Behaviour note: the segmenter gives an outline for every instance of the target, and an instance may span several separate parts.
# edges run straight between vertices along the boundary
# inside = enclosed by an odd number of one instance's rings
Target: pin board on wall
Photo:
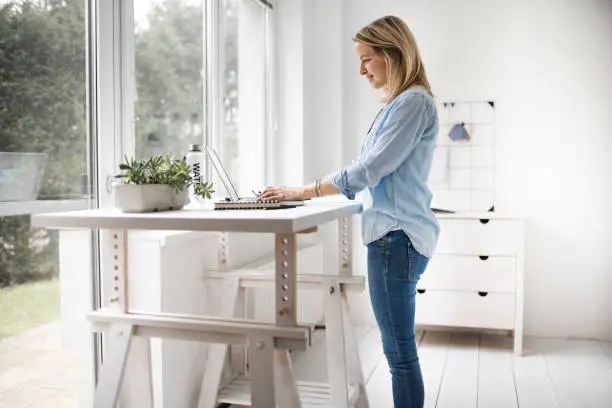
[[[432,207],[456,211],[494,211],[495,199],[495,101],[438,101],[437,104],[440,127],[429,181],[429,186],[433,193]]]

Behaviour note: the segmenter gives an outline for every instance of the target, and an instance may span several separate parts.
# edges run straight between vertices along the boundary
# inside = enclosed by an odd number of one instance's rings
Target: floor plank
[[[513,371],[513,339],[509,336],[489,334],[482,333],[480,340],[478,378],[478,408],[517,408],[518,404]]]
[[[534,342],[537,346],[537,348],[542,354],[560,407],[564,408],[581,407],[585,407],[584,402],[576,386],[576,382],[582,381],[579,379],[580,373],[573,373],[575,366],[572,355],[568,352],[567,348],[572,346],[566,339],[535,339]]]
[[[45,401],[53,397],[58,391],[54,389],[36,388],[32,387],[18,386],[1,390],[0,395],[0,408],[28,408],[35,404],[41,404]]]
[[[612,342],[597,342],[600,346],[605,357],[604,366],[604,370],[597,384],[599,392],[597,393],[599,400],[605,403],[608,408],[612,399]],[[591,406],[599,408],[598,401]]]
[[[479,334],[472,332],[457,332],[452,334],[452,345],[448,353],[437,405],[440,408],[474,408],[477,406],[478,362],[479,352],[478,354]]]
[[[366,358],[362,358],[362,365],[364,365],[364,375],[370,367],[369,363],[376,359],[376,364],[370,376],[366,376],[366,389],[371,407],[392,408],[393,406],[392,383],[390,371],[386,358],[383,353],[382,348],[382,342],[380,336],[380,331],[376,328],[372,334],[377,336],[375,340],[372,340],[371,346],[376,353],[369,352]],[[419,345],[424,334],[424,330],[417,330],[415,334],[415,342]]]
[[[390,370],[388,366],[386,358],[382,357],[379,361],[375,369],[366,384],[366,390],[368,394],[368,399],[372,408],[393,408],[392,384]]]
[[[360,361],[361,359],[362,370],[366,384],[374,372],[380,361],[384,358],[382,348],[381,334],[377,327],[373,327],[370,331],[365,334],[359,345]]]
[[[436,407],[448,352],[451,342],[451,337],[449,332],[443,331],[435,331],[427,330],[424,334],[420,343],[419,350],[419,355],[425,390],[425,408],[432,408]]]
[[[371,331],[375,328],[372,326],[362,325],[358,325],[353,327],[355,337],[358,343],[360,343],[370,331]]]
[[[581,346],[580,351],[574,359],[576,372],[581,372],[585,374],[579,377],[583,386],[582,393],[585,406],[592,408],[609,408],[612,404],[612,361],[606,359],[605,353],[597,342],[590,341],[578,341],[577,344]]]
[[[604,354],[608,359],[610,362],[611,364],[612,362],[612,342],[600,341],[599,343],[602,348]]]
[[[559,404],[562,408],[587,407],[609,407],[612,394],[612,382],[610,382],[610,365],[606,359],[602,349],[598,343],[593,341],[556,339],[538,339],[536,343],[545,360]]]
[[[513,361],[514,373],[518,399],[518,405],[522,408],[555,408],[559,407],[552,383],[542,354],[536,350],[534,339],[525,336],[524,343],[524,348],[525,352],[523,356],[513,356]]]

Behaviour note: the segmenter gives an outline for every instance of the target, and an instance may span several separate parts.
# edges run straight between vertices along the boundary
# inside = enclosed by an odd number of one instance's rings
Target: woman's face
[[[366,77],[372,87],[376,89],[384,87],[387,82],[387,77],[386,62],[383,56],[375,51],[373,47],[363,44],[359,42],[355,42],[355,50],[360,61],[360,74]]]

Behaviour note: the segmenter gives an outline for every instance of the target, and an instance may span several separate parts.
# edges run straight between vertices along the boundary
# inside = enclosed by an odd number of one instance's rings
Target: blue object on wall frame
[[[453,126],[449,132],[449,135],[450,139],[456,142],[466,142],[470,140],[470,136],[465,127],[465,125],[462,121],[462,123],[458,123],[454,125]]]

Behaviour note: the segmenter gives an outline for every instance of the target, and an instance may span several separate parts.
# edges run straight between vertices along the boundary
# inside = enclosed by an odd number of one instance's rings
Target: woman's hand
[[[304,199],[303,188],[301,187],[269,186],[264,191],[259,194],[258,198],[263,201],[298,201]]]

